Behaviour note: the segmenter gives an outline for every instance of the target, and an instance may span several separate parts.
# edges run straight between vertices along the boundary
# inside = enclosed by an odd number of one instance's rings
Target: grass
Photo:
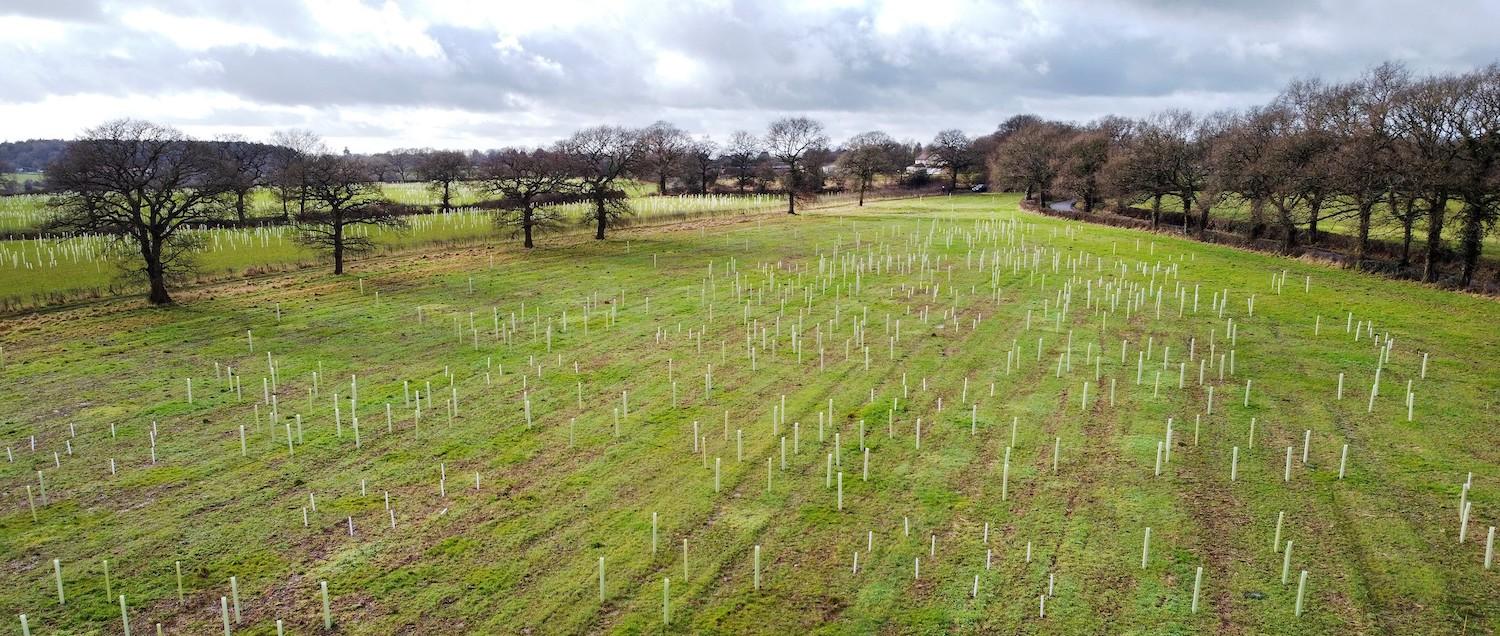
[[[49,217],[52,211],[47,207],[48,195],[26,194],[0,197],[0,234],[38,229]],[[426,183],[418,182],[381,183],[382,190],[386,197],[398,203],[436,207],[440,204],[439,194]],[[275,220],[283,216],[282,202],[274,189],[260,188],[251,192],[246,202],[247,214],[251,219]],[[454,186],[451,199],[454,207],[466,207],[494,197],[472,182],[464,182]],[[630,197],[645,199],[655,192],[654,185],[631,181],[621,185]],[[16,173],[9,175],[0,175],[0,179],[10,177],[18,183],[41,181],[40,173]],[[296,200],[288,202],[288,209],[295,212]]]
[[[145,287],[143,281],[125,275],[121,265],[134,266],[137,258],[112,249],[111,241],[98,235],[63,239],[0,240],[0,306],[9,309],[55,304],[83,297],[97,297],[139,292]],[[315,266],[327,258],[297,243],[292,228],[281,226],[238,229],[191,230],[205,243],[205,249],[194,257],[192,276],[199,282]],[[391,252],[422,246],[471,242],[488,238],[497,232],[490,214],[468,207],[449,212],[418,215],[409,218],[409,231],[355,227],[353,233],[373,237],[378,252]],[[783,203],[773,196],[639,197],[632,204],[635,214],[622,220],[621,225],[664,222],[688,217],[778,209]],[[45,219],[44,196],[0,197],[0,228],[6,219],[29,228]],[[589,212],[587,204],[558,205],[565,220],[561,232],[580,231]],[[426,191],[420,184],[388,184],[394,199],[419,202]]]
[[[755,633],[1493,633],[1500,610],[1494,570],[1482,570],[1483,539],[1500,501],[1494,378],[1500,376],[1496,302],[1218,246],[1022,213],[1011,196],[965,196],[828,208],[800,217],[736,216],[625,230],[608,243],[560,237],[529,254],[489,240],[385,255],[359,263],[360,280],[309,270],[183,292],[184,305],[153,310],[127,299],[17,317],[0,324],[4,353],[0,438],[16,458],[1,464],[0,604],[11,616],[27,612],[37,633],[118,631],[119,606],[103,592],[102,559],[109,559],[112,593],[126,595],[137,633],[160,621],[169,633],[215,632],[230,575],[238,577],[244,616],[235,633],[307,633],[322,629],[317,581],[328,580],[337,628],[348,633],[686,632]],[[1195,338],[1195,353],[1236,351],[1236,370],[1152,385],[1165,346],[1180,361]],[[1371,338],[1344,332],[1346,312],[1395,340],[1373,413],[1365,402],[1379,355]],[[1293,539],[1292,585],[1280,584],[1281,556],[1271,549],[1277,510],[1288,513],[1283,539]],[[1469,542],[1456,542],[1459,485],[1473,471]],[[1285,447],[1300,449],[1304,430],[1312,430],[1309,460],[1282,482]],[[838,431],[845,509],[824,481]],[[1176,427],[1171,461],[1157,478],[1152,464],[1169,416]],[[261,389],[275,360],[280,420],[270,427]],[[24,490],[40,470],[50,498],[32,522]],[[440,397],[414,419],[402,383]],[[347,396],[357,374],[361,447],[355,448]],[[1295,576],[1310,571],[1306,613],[1294,618]],[[50,559],[62,562],[69,603],[57,606]],[[780,469],[780,437],[797,425],[801,443]],[[1018,422],[1006,497],[1000,483],[1013,417]],[[1200,613],[1189,612],[1194,568],[1205,568]],[[242,373],[243,400],[215,372],[215,363]],[[661,626],[662,578],[671,577],[672,625]],[[860,421],[871,454],[870,481],[861,481]],[[754,590],[751,554],[762,546],[762,589]],[[1405,382],[1414,381],[1416,421],[1406,422]],[[1152,355],[1138,386],[1135,360],[1149,339]],[[177,601],[173,562],[182,561],[186,602]],[[1339,448],[1350,444],[1349,474],[1337,480]],[[1140,568],[1144,527],[1152,527],[1151,560]],[[606,599],[598,600],[598,558],[606,558]],[[651,513],[660,517],[659,552],[651,553]],[[1238,480],[1227,476],[1232,447],[1241,447]],[[1336,373],[1347,373],[1345,399],[1333,400]],[[714,492],[714,459],[723,460],[722,490]],[[1208,304],[1227,288],[1223,318]],[[1147,289],[1163,288],[1161,317]],[[1072,364],[1057,368],[1072,335]],[[440,402],[457,391],[457,416]],[[785,427],[772,423],[784,395]],[[856,322],[871,353],[866,370]],[[1178,317],[1177,284],[1188,298]]]
[[[1387,204],[1379,204],[1374,209],[1370,234],[1371,239],[1390,243],[1398,247],[1403,239],[1403,230],[1399,222],[1392,219]],[[1319,220],[1319,234],[1335,234],[1351,237],[1358,236],[1358,219],[1356,213],[1351,212]],[[1215,205],[1210,214],[1210,227],[1217,221],[1245,222],[1250,219],[1250,205],[1242,200],[1233,200],[1228,202]],[[1449,215],[1443,231],[1444,238],[1453,245],[1458,241],[1462,223],[1457,219],[1463,207],[1460,202],[1450,201],[1448,211]],[[1419,260],[1426,246],[1427,224],[1425,214],[1414,223],[1412,250],[1413,258]],[[1483,250],[1488,255],[1492,255],[1495,250],[1500,249],[1500,235],[1490,232],[1483,239]],[[1162,199],[1162,212],[1181,213],[1182,207],[1180,198],[1168,196]],[[1267,205],[1264,214],[1265,223],[1270,226],[1280,226],[1274,207]],[[1142,209],[1150,209],[1150,200],[1134,205]],[[1306,223],[1298,223],[1299,231],[1306,232]],[[1202,211],[1195,206],[1194,223]]]

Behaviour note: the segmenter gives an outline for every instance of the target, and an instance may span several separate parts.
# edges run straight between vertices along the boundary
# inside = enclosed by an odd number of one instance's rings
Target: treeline
[[[65,140],[47,139],[34,139],[20,141],[0,142],[0,172],[41,172],[59,156],[67,144]]]
[[[1108,117],[1082,125],[1022,115],[1003,124],[985,161],[991,180],[1022,191],[1044,209],[1052,199],[1069,198],[1080,211],[1145,209],[1152,228],[1163,223],[1163,202],[1175,205],[1182,232],[1205,236],[1213,225],[1228,227],[1250,242],[1277,240],[1282,251],[1292,252],[1302,243],[1327,249],[1326,228],[1335,221],[1353,225],[1353,236],[1340,247],[1353,267],[1393,269],[1399,275],[1466,288],[1474,284],[1486,236],[1493,232],[1500,209],[1500,65],[1465,73],[1415,77],[1398,64],[1384,64],[1347,83],[1327,83],[1314,79],[1292,82],[1267,105],[1203,115],[1173,109],[1142,119]],[[1372,233],[1382,228],[1400,231],[1401,240],[1394,267],[1371,257]],[[1215,223],[1214,212],[1232,207],[1244,213],[1245,219]],[[1412,253],[1414,236],[1425,236],[1419,269]]]
[[[230,136],[201,142],[168,127],[132,120],[109,122],[66,144],[45,171],[56,214],[44,232],[107,234],[121,239],[149,284],[152,303],[170,302],[167,284],[194,251],[188,227],[250,221],[250,197],[259,190],[272,192],[280,210],[275,222],[293,224],[304,242],[330,255],[336,273],[342,273],[346,256],[373,247],[348,229],[361,224],[401,228],[414,209],[387,200],[379,184],[389,180],[426,182],[441,212],[453,209],[461,190],[479,192],[478,207],[494,210],[496,222],[533,248],[536,234],[564,222],[553,202],[588,203],[587,222],[601,241],[612,223],[630,212],[627,181],[655,183],[658,192],[773,192],[786,197],[787,213],[823,191],[857,190],[861,206],[868,188],[886,186],[957,188],[962,181],[1018,190],[1042,209],[1055,199],[1071,199],[1083,214],[1142,210],[1153,229],[1169,218],[1202,238],[1227,228],[1251,242],[1277,241],[1279,249],[1292,253],[1300,243],[1329,248],[1324,229],[1331,223],[1352,221],[1354,235],[1347,245],[1349,263],[1368,269],[1383,265],[1371,252],[1373,231],[1394,226],[1403,235],[1395,270],[1427,282],[1473,285],[1485,242],[1500,215],[1500,65],[1462,74],[1414,77],[1399,65],[1384,64],[1349,82],[1296,81],[1265,106],[1199,115],[1177,109],[1138,119],[1109,116],[1084,125],[1019,114],[975,139],[958,130],[944,130],[926,145],[875,131],[860,133],[834,148],[820,123],[804,117],[779,118],[760,134],[736,131],[723,146],[662,121],[640,129],[607,126],[588,127],[546,147],[474,151],[405,149],[371,155],[333,152],[311,131],[279,131],[263,143]],[[1419,271],[1412,250],[1418,232],[1426,237]],[[1234,208],[1247,218],[1227,221],[1214,215]]]
[[[335,273],[343,273],[346,257],[374,247],[363,233],[350,232],[356,226],[404,227],[411,209],[388,200],[381,186],[382,176],[368,157],[330,151],[315,134],[305,131],[277,132],[267,144],[232,137],[207,141],[193,140],[176,129],[138,120],[117,120],[86,131],[78,140],[70,142],[46,170],[54,213],[42,231],[63,234],[95,233],[115,237],[131,256],[129,270],[148,281],[150,303],[170,303],[169,282],[187,269],[196,246],[190,228],[230,222],[246,223],[251,193],[263,188],[272,191],[279,203],[281,220],[294,226],[300,241],[330,256]],[[738,188],[757,183],[749,171],[769,161],[774,163],[763,179],[776,183],[786,198],[788,214],[796,214],[798,204],[827,189],[825,163],[832,155],[821,123],[795,116],[774,121],[763,135],[737,135],[733,149],[719,154],[670,124],[660,123],[641,129],[601,126],[583,129],[546,148],[509,148],[479,153],[452,151],[416,151],[412,175],[429,185],[441,211],[452,210],[459,185],[466,184],[488,197],[476,206],[494,210],[496,223],[518,235],[526,248],[534,247],[534,235],[564,222],[555,202],[584,202],[591,208],[587,220],[601,241],[612,224],[630,211],[625,180],[649,176],[664,190],[670,179],[696,178],[701,188],[719,179],[726,165]],[[863,174],[881,173],[894,166],[898,156],[881,154],[881,163]]]

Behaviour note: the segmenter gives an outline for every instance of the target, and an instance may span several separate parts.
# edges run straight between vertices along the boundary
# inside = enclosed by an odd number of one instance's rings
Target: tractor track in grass
[[[995,479],[999,472],[996,467],[1001,463],[1001,447],[1008,427],[1003,425],[1004,417],[998,417],[994,424],[985,430],[991,437],[987,440],[976,440],[979,448],[967,465],[956,469],[956,474],[978,477],[951,481],[958,493],[967,493],[967,500],[976,504],[982,518],[978,523],[982,525],[994,501],[986,501],[985,495],[995,493]],[[1034,481],[1013,480],[1010,490],[1010,501],[1019,503],[1027,500],[1037,487]],[[954,533],[969,520],[959,513],[949,518],[940,547],[962,540]],[[929,599],[935,590],[937,579],[930,577],[913,582],[909,579],[904,587],[916,591],[916,598]],[[991,541],[1014,536],[1015,523],[991,525]],[[985,364],[962,365],[959,375],[951,376],[960,383],[974,371],[984,374]],[[1016,562],[1008,561],[1002,554],[994,571],[1019,565],[1024,568],[1024,561]],[[981,353],[983,348],[970,348],[968,359],[976,363],[986,359]],[[1012,401],[1031,393],[1010,392],[1005,397]],[[1036,383],[1025,383],[1029,376],[1022,376],[1017,379],[1027,388],[1035,388]],[[1009,517],[1019,517],[1013,505]],[[988,373],[996,373],[996,369],[989,369]],[[989,341],[994,336],[984,335]],[[969,526],[971,531],[978,526]]]
[[[840,389],[841,383],[835,382],[818,382],[814,394],[798,396],[796,404],[806,405],[796,412],[801,414],[821,412],[823,402]],[[755,468],[746,468],[737,478],[731,477],[728,499],[752,500],[751,489],[758,490]],[[716,521],[728,512],[721,501],[712,506],[704,519],[685,525],[691,529],[686,537],[690,544],[717,525]],[[620,617],[617,604],[606,603],[596,614],[589,628],[594,631],[608,631]],[[666,565],[655,559],[653,567],[638,571],[629,580],[629,588],[638,589],[646,585],[651,577]],[[734,554],[741,557],[748,554],[757,539],[765,539],[764,532],[771,528],[767,522],[756,525],[748,538]],[[823,463],[812,461],[793,471],[799,483],[813,479]],[[719,561],[710,578],[723,579],[727,570],[745,559],[726,558]],[[783,508],[795,509],[807,500],[801,490],[793,490]],[[686,608],[699,607],[709,599],[683,598],[678,601],[679,612]],[[846,364],[837,377],[841,378],[862,371],[851,359],[838,364]],[[877,378],[889,378],[898,368],[894,361],[888,361],[879,368],[884,369]],[[777,552],[766,565],[770,566],[779,560],[793,559],[789,552]],[[776,443],[774,438],[766,452],[774,454]],[[824,449],[832,441],[824,441],[814,448]],[[807,360],[799,365],[810,368],[813,363]],[[798,365],[791,358],[787,358],[787,364]],[[841,418],[835,417],[835,421],[848,421],[849,417]],[[775,364],[779,356],[767,362]],[[759,455],[753,447],[750,454]]]
[[[1250,562],[1252,558],[1232,541],[1235,531],[1251,526],[1249,515],[1244,512],[1246,505],[1219,483],[1217,476],[1223,467],[1209,467],[1204,452],[1187,453],[1187,461],[1183,462],[1190,474],[1177,477],[1179,485],[1179,500],[1185,503],[1190,516],[1204,532],[1195,537],[1196,547],[1204,555],[1205,573],[1228,574],[1236,565]],[[1246,633],[1246,626],[1238,620],[1237,603],[1230,585],[1210,582],[1209,590],[1217,589],[1210,605],[1220,621],[1215,631],[1226,634]]]
[[[765,564],[769,568],[779,563],[784,567],[798,568],[808,563],[814,563],[827,557],[817,556],[793,542],[788,549],[774,550]],[[719,567],[715,572],[715,576],[721,578],[726,576],[724,569],[734,567],[737,562],[743,568],[744,556],[748,555],[752,545],[757,543],[771,545],[770,539],[775,538],[763,533],[774,530],[780,532],[781,528],[763,524],[758,525],[749,539],[739,547],[735,558],[722,560]],[[804,487],[794,490],[788,494],[789,499],[780,507],[784,511],[790,510],[794,512],[817,500]],[[822,480],[818,474],[822,472],[822,462],[809,461],[804,465],[794,471],[798,485]],[[820,408],[823,401],[840,387],[837,383],[819,385],[820,389],[816,395],[802,398],[805,403],[810,403],[814,410]],[[829,611],[840,611],[849,604],[839,602],[833,597],[825,597],[817,604],[818,612],[825,620],[829,618]],[[903,363],[898,361],[887,361],[882,377],[888,380],[901,368]],[[695,600],[683,599],[680,603],[691,603],[695,606],[701,607],[719,596],[717,594],[706,598]],[[949,340],[944,338],[934,342],[923,342],[922,348],[940,347]],[[930,397],[934,400],[950,384],[957,383],[942,382],[939,387]],[[920,351],[910,351],[901,360],[906,360],[920,355]],[[970,359],[978,359],[980,355],[978,348],[971,348]],[[855,373],[858,369],[858,365],[850,365],[845,373]],[[601,624],[595,623],[594,628],[607,629],[610,623]],[[944,380],[949,374],[939,377],[929,377],[928,380]],[[950,363],[946,368],[957,368],[964,366]],[[723,514],[722,506],[716,506],[716,514]],[[964,338],[972,338],[974,333],[970,331]],[[907,403],[907,409],[915,402],[909,399]],[[865,567],[876,567],[875,560]],[[826,442],[816,448],[823,448],[830,442]],[[826,505],[827,501],[810,505]],[[755,480],[747,480],[743,483],[749,484]],[[844,421],[849,421],[850,417],[844,417]],[[634,582],[643,585],[644,581]],[[959,379],[958,375],[951,379]]]
[[[751,492],[758,489],[758,469],[748,467],[737,476],[731,475],[727,490],[729,494],[719,497],[701,519],[690,520],[682,526],[690,529],[685,536],[679,534],[673,538],[686,538],[691,546],[707,532],[711,532],[728,512],[724,500],[752,501],[756,495]],[[651,578],[668,566],[675,557],[653,559],[651,566],[630,575],[628,589],[641,589],[649,583]],[[589,626],[591,632],[609,631],[620,617],[616,604],[606,603],[595,615]],[[815,395],[801,397],[800,403],[812,405],[813,411],[802,410],[798,413],[818,412],[822,402],[838,388],[837,383],[821,384]],[[773,527],[767,521],[756,525],[745,542],[733,554],[737,557],[742,557],[750,553],[757,541],[766,537],[762,534]],[[780,474],[795,474],[799,483],[812,479],[822,466],[822,462],[811,461],[799,468],[791,468],[792,461],[789,456],[789,469]],[[726,571],[737,564],[743,568],[744,558],[725,558],[720,560],[708,578],[712,580],[723,580],[728,576]],[[794,510],[806,499],[801,490],[795,490],[788,494],[789,500],[783,509],[790,508]],[[678,610],[674,613],[680,616],[683,610],[699,605],[706,599],[682,598],[677,601]],[[763,560],[763,571],[781,560],[789,559],[787,552],[775,552],[775,556]],[[813,450],[820,450],[831,444],[831,434],[827,441],[818,444]],[[778,451],[774,440],[766,452],[772,454]],[[852,365],[842,373],[847,374],[856,371]],[[758,467],[759,461],[749,461]],[[749,449],[754,456],[757,449]]]
[[[1073,463],[1077,479],[1076,486],[1069,490],[1064,510],[1064,519],[1070,520],[1081,511],[1080,500],[1087,504],[1086,508],[1092,509],[1093,494],[1106,477],[1101,467],[1117,466],[1122,460],[1114,450],[1120,431],[1116,411],[1112,408],[1106,412],[1102,400],[1098,400],[1080,424],[1080,435],[1084,442],[1082,451]],[[1118,590],[1120,594],[1107,594],[1093,597],[1103,604],[1091,604],[1100,625],[1111,625],[1121,610],[1121,596],[1134,584],[1131,576],[1115,575],[1096,582],[1098,590]],[[1054,547],[1054,554],[1060,554],[1063,536],[1059,533],[1058,542]],[[1066,401],[1059,407],[1066,410]]]

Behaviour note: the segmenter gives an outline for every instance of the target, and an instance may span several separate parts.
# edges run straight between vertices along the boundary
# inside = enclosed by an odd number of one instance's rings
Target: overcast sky
[[[883,129],[896,136],[926,141],[940,128],[956,127],[980,135],[1016,112],[1083,121],[1108,113],[1139,115],[1170,106],[1203,111],[1263,102],[1291,78],[1312,75],[1344,80],[1387,58],[1404,62],[1418,72],[1468,69],[1500,60],[1500,3],[1493,0],[1219,0],[1130,0],[978,2],[959,0],[823,0],[668,2],[664,0],[390,1],[329,0],[177,1],[0,0],[0,140],[77,136],[81,129],[126,115],[175,125],[200,138],[231,132],[262,139],[278,128],[310,128],[337,146],[363,152],[410,146],[470,149],[549,142],[578,127],[603,123],[639,126],[661,118],[722,141],[735,129],[762,130],[771,118],[802,113],[822,120],[836,141],[861,130]]]

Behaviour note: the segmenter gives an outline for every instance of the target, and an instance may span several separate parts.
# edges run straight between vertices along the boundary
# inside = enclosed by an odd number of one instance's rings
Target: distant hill
[[[0,142],[0,165],[6,166],[7,171],[24,172],[41,172],[62,152],[67,142],[63,140],[53,139],[36,139],[11,142]]]

